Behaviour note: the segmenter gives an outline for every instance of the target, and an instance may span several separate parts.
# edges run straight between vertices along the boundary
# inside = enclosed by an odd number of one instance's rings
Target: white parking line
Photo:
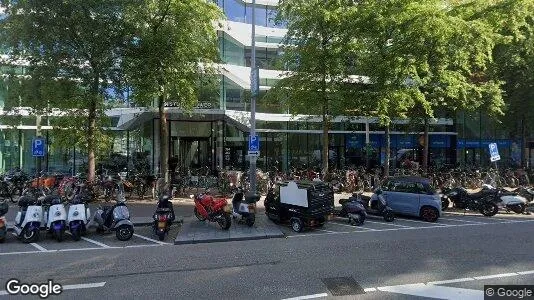
[[[137,234],[134,233],[133,235],[137,237],[154,243],[161,244],[161,245],[168,244],[168,243],[160,241],[150,238]]]
[[[105,248],[111,248],[111,246],[107,245],[91,239],[85,237],[81,237],[82,240],[89,242],[102,247]]]
[[[366,220],[365,222],[375,224],[387,225],[392,226],[406,228],[415,228],[411,226],[400,225],[398,224],[394,224],[391,222],[384,222],[370,221]]]
[[[34,247],[40,251],[42,252],[46,252],[49,251],[45,248],[35,243],[30,243],[28,244]]]
[[[361,229],[367,231],[375,231],[375,229],[368,228],[360,226],[349,225],[347,224],[343,224],[336,222],[331,222],[328,224],[331,224],[341,226],[348,227],[354,229]]]
[[[449,226],[449,225],[437,223],[427,222],[423,221],[413,220],[397,218],[396,220],[401,221],[405,221],[409,222],[420,223],[428,225],[436,225],[445,226]]]
[[[483,224],[487,224],[489,223],[475,221],[465,220],[456,219],[448,218],[441,217],[440,219],[445,220],[460,222],[469,223]]]
[[[518,276],[518,273],[504,273],[502,274],[489,275],[485,276],[473,277],[474,279],[479,280],[491,279],[500,278],[509,277]]]
[[[465,282],[469,281],[473,281],[476,279],[472,278],[459,278],[457,279],[446,280],[440,281],[435,281],[429,282],[426,284],[432,285],[447,284]]]
[[[318,229],[315,231],[319,231],[331,233],[339,233],[341,232],[330,231],[322,229]]]
[[[303,300],[308,299],[321,298],[326,297],[329,295],[326,293],[321,293],[319,294],[307,295],[303,296],[281,299],[284,300]]]

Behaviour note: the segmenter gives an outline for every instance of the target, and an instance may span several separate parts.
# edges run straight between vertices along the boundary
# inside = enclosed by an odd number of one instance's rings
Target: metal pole
[[[250,131],[250,136],[252,137],[256,135],[256,122],[255,118],[256,102],[257,97],[259,88],[259,73],[256,67],[256,60],[255,37],[255,10],[256,0],[252,0],[252,26],[251,49],[251,108]],[[250,162],[250,191],[252,194],[256,194],[256,156],[249,156]]]

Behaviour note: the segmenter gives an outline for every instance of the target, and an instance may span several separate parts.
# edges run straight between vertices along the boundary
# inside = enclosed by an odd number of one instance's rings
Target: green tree
[[[352,89],[351,84],[358,81],[349,72],[351,65],[351,54],[357,46],[350,38],[348,20],[351,11],[355,9],[355,5],[350,1],[326,0],[280,0],[277,20],[284,20],[287,24],[288,31],[284,41],[282,63],[289,70],[267,95],[266,99],[277,99],[294,114],[304,113],[322,116],[322,171],[324,176],[328,173],[329,151],[329,130],[331,118],[339,115],[343,115],[349,111],[346,101],[350,97]],[[355,103],[358,99],[350,99],[355,102],[349,107],[356,107]]]
[[[487,107],[493,113],[500,114],[503,105],[499,83],[490,77],[488,67],[491,63],[495,37],[491,28],[483,22],[465,19],[454,11],[455,4],[449,3],[439,0],[429,0],[421,1],[405,0],[379,1],[360,2],[358,14],[354,19],[362,23],[355,27],[366,29],[354,32],[356,37],[366,42],[365,50],[359,58],[362,69],[371,79],[376,102],[376,113],[387,129],[393,118],[407,118],[425,124],[425,142],[423,160],[423,171],[426,172],[428,159],[428,120],[435,117],[438,110],[452,112],[460,110],[475,110],[481,107]],[[386,156],[386,169],[390,159]]]
[[[129,44],[124,63],[124,67],[129,83],[132,87],[134,100],[137,104],[146,105],[157,103],[159,115],[160,139],[160,172],[168,183],[168,164],[169,156],[167,120],[165,114],[165,103],[171,101],[178,104],[184,110],[191,110],[198,101],[200,78],[211,72],[210,65],[218,59],[218,49],[216,29],[216,22],[222,18],[222,14],[217,6],[207,1],[199,0],[139,0],[128,6],[126,17],[130,31]]]
[[[1,0],[2,5],[6,8],[7,16],[0,21],[0,39],[5,47],[11,50],[11,60],[22,59],[28,62],[31,68],[30,76],[36,77],[32,82],[60,80],[62,84],[58,90],[48,89],[48,99],[32,98],[33,104],[54,102],[54,99],[64,99],[60,94],[67,90],[73,97],[64,103],[54,103],[67,116],[84,117],[85,144],[88,154],[88,180],[93,182],[95,174],[95,150],[98,146],[98,137],[100,133],[99,121],[103,115],[105,100],[108,96],[106,90],[114,87],[120,76],[120,65],[125,34],[123,10],[126,1],[118,0],[99,1],[95,0],[55,1],[51,0],[36,1],[22,0]],[[75,87],[65,89],[64,85],[71,85],[67,82],[75,82]],[[72,117],[65,120],[73,121]],[[80,129],[79,123],[75,128]]]
[[[507,0],[479,1],[467,2],[461,7],[460,12],[470,19],[486,21],[499,36],[496,47],[493,52],[494,58],[493,70],[495,75],[504,82],[503,87],[506,104],[504,122],[505,127],[509,130],[510,135],[522,138],[524,149],[528,133],[534,131],[534,26],[534,0]],[[525,167],[525,154],[520,161]]]

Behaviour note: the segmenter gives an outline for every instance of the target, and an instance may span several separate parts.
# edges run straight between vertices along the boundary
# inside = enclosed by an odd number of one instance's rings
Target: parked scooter
[[[507,213],[511,211],[517,214],[524,214],[526,206],[528,202],[526,198],[521,196],[517,193],[508,191],[504,189],[500,188],[498,189],[488,184],[484,184],[482,190],[492,191],[496,192],[495,197],[500,201],[498,204],[500,207],[506,210]]]
[[[57,241],[60,242],[63,240],[64,235],[67,225],[67,215],[65,207],[60,197],[54,195],[50,195],[45,197],[42,201],[43,209],[43,219],[41,224],[44,226],[48,233],[52,234]]]
[[[31,196],[23,196],[18,200],[19,210],[15,218],[14,231],[17,237],[18,237],[25,243],[29,243],[37,241],[39,238],[39,232],[43,213],[41,203],[41,199]]]
[[[244,223],[250,227],[254,226],[255,220],[255,212],[256,210],[255,203],[259,200],[260,196],[249,196],[245,197],[245,191],[240,187],[238,187],[232,198],[232,213],[233,219],[240,223]]]
[[[340,217],[348,218],[349,224],[357,226],[363,225],[364,222],[367,216],[366,210],[361,200],[360,202],[357,197],[352,196],[347,199],[340,199],[339,202],[342,206],[340,210],[334,210],[334,214]]]
[[[70,233],[74,241],[78,241],[82,238],[80,237],[85,234],[87,229],[87,226],[90,220],[90,209],[87,204],[83,195],[78,193],[70,202],[69,206],[67,223],[69,228]]]
[[[228,208],[226,199],[223,198],[219,199],[214,199],[207,190],[205,193],[202,193],[195,196],[191,194],[191,198],[193,198],[195,203],[194,213],[197,218],[201,221],[207,220],[211,222],[217,222],[223,230],[228,230],[231,225],[231,220],[229,208]]]
[[[169,200],[171,196],[165,195],[161,195],[158,201],[158,205],[156,211],[153,216],[154,221],[153,228],[154,233],[157,235],[160,241],[164,240],[166,235],[170,229],[170,227],[175,218],[175,216],[172,204]]]
[[[102,206],[97,209],[91,221],[89,222],[88,227],[96,226],[97,231],[106,232],[115,231],[117,239],[121,241],[127,241],[134,235],[134,228],[133,224],[130,220],[130,215],[127,207],[125,203],[124,191],[122,185],[119,183],[116,200],[116,204],[112,206]]]
[[[7,224],[6,219],[4,216],[8,211],[9,207],[8,203],[6,199],[0,199],[0,243],[4,243],[7,233]]]
[[[369,197],[358,194],[356,196],[366,209],[367,214],[381,216],[387,222],[393,222],[395,218],[395,215],[391,207],[388,206],[386,200],[382,194],[382,190],[377,189],[373,195]]]

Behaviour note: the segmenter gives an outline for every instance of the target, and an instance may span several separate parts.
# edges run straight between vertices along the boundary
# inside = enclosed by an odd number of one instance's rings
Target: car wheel
[[[421,210],[420,215],[421,219],[427,222],[435,222],[437,221],[439,217],[439,213],[438,210],[432,207],[423,207]]]
[[[293,218],[291,221],[291,228],[296,232],[302,232],[304,228],[304,225],[302,221],[298,218]]]

